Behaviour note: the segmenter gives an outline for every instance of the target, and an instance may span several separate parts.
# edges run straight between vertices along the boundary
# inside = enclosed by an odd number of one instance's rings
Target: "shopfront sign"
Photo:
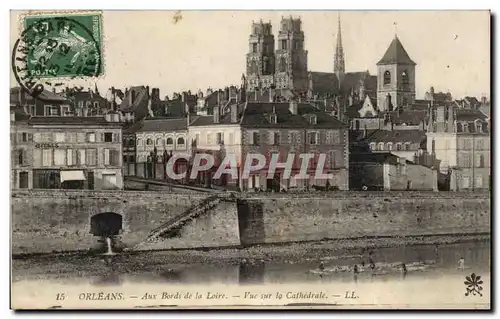
[[[35,147],[38,148],[57,148],[59,147],[58,143],[35,143]]]

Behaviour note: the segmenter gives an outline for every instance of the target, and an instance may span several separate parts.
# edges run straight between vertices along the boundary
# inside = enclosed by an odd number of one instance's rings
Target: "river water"
[[[377,291],[395,291],[399,289],[404,298],[399,300],[397,296],[385,293],[382,298],[389,298],[389,302],[408,305],[416,300],[424,300],[426,295],[429,303],[437,302],[436,298],[445,298],[444,304],[470,303],[472,299],[463,296],[466,291],[465,278],[473,273],[481,276],[483,281],[481,289],[482,297],[475,296],[475,301],[489,304],[490,244],[487,240],[443,245],[420,245],[374,249],[359,249],[325,252],[317,256],[298,252],[294,258],[273,258],[272,253],[264,258],[248,256],[244,258],[230,258],[222,251],[204,254],[219,254],[221,258],[213,258],[204,262],[192,257],[196,252],[191,251],[173,252],[149,252],[108,256],[103,255],[91,256],[82,254],[78,255],[36,257],[19,260],[14,259],[12,263],[13,292],[37,289],[44,285],[56,285],[62,289],[85,287],[86,291],[103,290],[137,291],[137,297],[141,300],[143,292],[152,291],[164,292],[165,287],[177,287],[194,289],[213,286],[247,290],[263,287],[318,287],[343,287],[340,294],[345,297],[344,290],[354,286],[364,293],[365,303],[381,302],[379,295],[371,295]],[[74,290],[72,299],[81,301],[78,290]],[[243,304],[252,303],[252,300],[244,300]],[[354,273],[354,264],[359,269]],[[459,262],[463,257],[463,266]],[[162,302],[169,302],[169,297]]]

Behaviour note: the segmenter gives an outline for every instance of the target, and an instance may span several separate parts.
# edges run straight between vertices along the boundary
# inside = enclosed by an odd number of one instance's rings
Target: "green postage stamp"
[[[73,79],[78,78],[97,77],[103,73],[102,49],[102,16],[100,12],[91,12],[73,13],[69,13],[25,15],[22,19],[22,31],[20,37],[16,42],[13,52],[13,70],[17,80],[23,87],[34,94],[43,90],[50,80],[61,78],[68,78]]]

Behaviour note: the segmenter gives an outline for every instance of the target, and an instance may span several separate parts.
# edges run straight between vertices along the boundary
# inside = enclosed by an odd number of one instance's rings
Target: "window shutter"
[[[12,155],[14,159],[14,165],[18,165],[19,163],[18,150],[14,150],[12,153]]]
[[[73,165],[77,165],[79,164],[78,161],[77,154],[76,150],[71,150],[72,156],[72,161]]]

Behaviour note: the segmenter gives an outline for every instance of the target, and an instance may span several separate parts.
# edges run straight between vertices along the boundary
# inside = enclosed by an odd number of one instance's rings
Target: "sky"
[[[305,47],[308,51],[308,71],[332,72],[337,32],[338,11],[182,11],[180,21],[174,22],[175,11],[103,11],[104,75],[96,80],[75,83],[93,88],[96,82],[101,94],[112,86],[119,88],[137,85],[147,85],[160,88],[160,97],[184,90],[205,91],[208,87],[217,88],[240,83],[241,76],[245,71],[248,42],[252,21],[271,21],[276,38],[282,16],[300,17],[305,35]],[[451,92],[456,99],[465,96],[490,96],[490,13],[486,11],[342,11],[340,15],[342,23],[342,37],[347,72],[368,70],[374,76],[377,71],[376,64],[383,55],[396,33],[409,55],[417,64],[416,71],[417,97],[422,97],[431,85],[436,91]],[[11,49],[20,34],[19,21],[20,11],[11,11]],[[11,86],[18,85],[11,71]]]

